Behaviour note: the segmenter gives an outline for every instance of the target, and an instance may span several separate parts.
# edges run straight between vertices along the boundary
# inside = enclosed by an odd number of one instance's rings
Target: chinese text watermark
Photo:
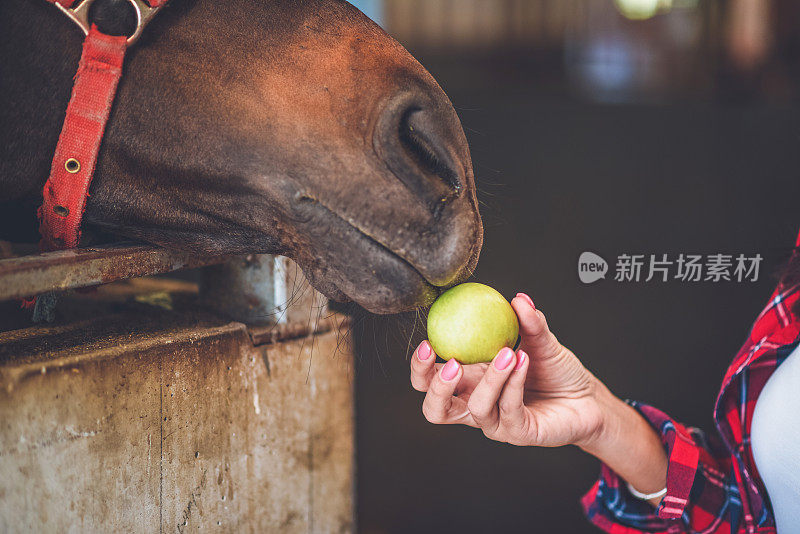
[[[619,282],[667,282],[673,280],[683,282],[757,282],[760,274],[760,268],[763,258],[760,254],[724,254],[720,253],[708,254],[632,254],[624,253],[617,256],[614,266],[614,281]],[[609,265],[603,258],[593,252],[585,252],[580,255],[578,262],[578,275],[581,282],[588,284],[605,277],[609,270]]]

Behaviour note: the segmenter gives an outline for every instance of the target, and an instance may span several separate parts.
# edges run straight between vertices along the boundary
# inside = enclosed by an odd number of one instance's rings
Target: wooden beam
[[[165,249],[148,245],[129,243],[120,243],[104,246],[50,252],[0,260],[0,300],[23,298],[51,291],[60,291],[103,284],[123,279],[170,272],[182,269],[198,267],[221,263],[228,260],[230,256],[195,256],[185,252]]]

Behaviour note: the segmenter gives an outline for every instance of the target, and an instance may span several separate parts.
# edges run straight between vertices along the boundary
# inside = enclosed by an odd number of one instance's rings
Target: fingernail
[[[532,301],[531,297],[524,293],[517,293],[516,296],[522,298],[528,303],[530,307],[536,310],[536,308],[533,301]]]
[[[521,350],[520,349],[517,353],[517,363],[514,369],[515,371],[520,369],[523,365],[528,357],[527,353]]]
[[[417,351],[418,358],[423,361],[427,360],[431,354],[431,346],[427,341],[423,341],[420,345]]]
[[[455,359],[451,359],[442,367],[441,374],[441,378],[446,381],[452,380],[458,373],[459,367],[459,363]]]
[[[495,359],[494,365],[497,370],[505,370],[509,365],[512,361],[514,357],[514,353],[512,349],[505,347],[498,354]]]

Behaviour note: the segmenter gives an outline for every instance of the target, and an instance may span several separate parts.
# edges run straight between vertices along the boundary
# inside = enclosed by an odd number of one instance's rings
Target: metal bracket
[[[204,269],[200,287],[201,297],[205,304],[217,311],[235,320],[251,325],[279,325],[288,322],[287,307],[292,296],[288,294],[289,274],[287,270],[287,258],[265,254],[253,254],[236,258],[229,262]]]
[[[145,26],[162,7],[152,7],[143,0],[127,0],[134,8],[137,18],[137,27],[133,34],[127,38],[127,45],[132,46],[140,36]],[[69,18],[78,25],[85,35],[88,35],[91,25],[89,18],[89,11],[91,6],[95,0],[82,0],[76,7],[72,8],[64,7],[59,1],[54,4]]]

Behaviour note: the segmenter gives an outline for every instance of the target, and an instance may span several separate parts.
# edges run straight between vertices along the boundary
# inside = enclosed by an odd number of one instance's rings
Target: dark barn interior
[[[518,290],[528,292],[547,316],[552,330],[619,396],[653,404],[685,423],[713,431],[711,413],[722,375],[775,284],[775,275],[800,229],[798,164],[800,152],[796,44],[785,29],[797,25],[796,8],[787,2],[764,2],[765,10],[742,20],[736,3],[677,2],[643,20],[623,16],[626,2],[421,2],[397,1],[380,4],[361,3],[431,71],[456,105],[470,142],[485,225],[485,242],[475,279],[494,286],[510,299]],[[489,441],[477,430],[429,425],[420,412],[422,397],[408,384],[408,341],[413,331],[412,347],[421,340],[421,319],[366,317],[356,322],[357,378],[358,524],[363,533],[448,532],[596,532],[583,517],[578,498],[592,485],[600,465],[575,448],[547,449],[519,448]],[[679,254],[760,254],[764,257],[757,282],[614,281],[614,263],[619,254],[667,254],[673,259]],[[606,279],[587,286],[577,279],[577,257],[590,250],[608,260],[611,271]]]

